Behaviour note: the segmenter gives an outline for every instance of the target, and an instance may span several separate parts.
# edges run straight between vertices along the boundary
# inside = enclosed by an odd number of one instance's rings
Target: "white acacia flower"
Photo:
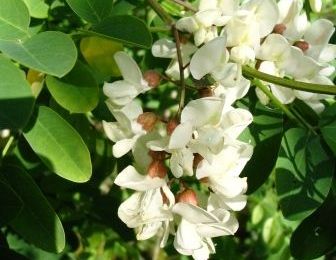
[[[168,58],[172,59],[172,60],[165,72],[167,75],[176,80],[179,80],[180,78],[179,66],[178,61],[177,55],[176,44],[172,40],[166,39],[160,39],[153,44],[152,49],[152,53],[154,57]],[[182,42],[181,47],[181,52],[183,64],[183,66],[186,66],[190,61],[190,57],[197,49],[197,47],[190,43],[187,43],[183,44]],[[184,76],[186,79],[189,75],[189,69],[185,69],[184,72]]]
[[[119,217],[128,227],[137,229],[137,240],[144,240],[154,236],[163,230],[163,235],[160,246],[164,247],[169,234],[169,223],[173,218],[171,209],[175,202],[174,196],[169,189],[166,183],[166,180],[158,177],[145,176],[138,173],[132,166],[127,166],[117,177],[114,183],[122,187],[123,187],[135,190],[136,192],[120,205],[118,212]]]
[[[229,54],[226,48],[226,37],[218,37],[207,43],[199,49],[196,52],[193,56],[190,63],[190,71],[193,77],[198,80],[208,74],[212,76],[218,86],[215,87],[215,96],[225,97],[228,103],[232,103],[246,95],[250,85],[250,81],[246,79],[242,76],[241,64],[228,62],[229,58]]]
[[[144,92],[150,89],[149,85],[144,79],[140,69],[135,61],[129,56],[124,52],[120,51],[120,52],[115,53],[114,58],[123,77],[123,80],[116,81],[111,83],[105,83],[103,87],[104,94],[109,98],[110,102],[118,106],[123,106],[131,102],[135,97]]]
[[[319,13],[321,11],[322,7],[322,0],[309,0],[310,6],[313,12]]]
[[[227,198],[232,199],[245,193],[247,188],[247,182],[246,178],[238,177],[243,169],[252,156],[253,150],[252,146],[248,144],[235,140],[225,146],[220,153],[214,156],[211,163],[206,160],[202,160],[198,165],[196,171],[196,176],[199,180],[205,178],[213,192],[222,196],[223,202]]]
[[[115,122],[109,122],[103,121],[103,127],[107,137],[115,143],[113,146],[113,153],[114,157],[118,158],[124,155],[131,150],[138,138],[146,133],[146,132],[142,127],[137,121],[138,116],[143,113],[142,108],[138,102],[132,101],[123,107],[121,108],[115,107],[109,100],[106,104],[117,121]]]
[[[224,26],[230,19],[233,14],[235,8],[237,7],[234,5],[239,3],[235,0],[218,0],[220,1],[214,0],[211,1],[207,0],[201,0],[199,4],[199,11],[194,14],[193,16],[181,18],[176,24],[177,29],[188,32],[194,34],[194,40],[196,47],[211,40],[218,37],[217,26]],[[226,4],[227,9],[222,7]],[[225,12],[222,10],[228,10]]]
[[[179,202],[173,206],[173,212],[181,216],[182,218],[176,233],[174,241],[174,246],[178,252],[184,255],[191,255],[195,259],[199,260],[208,259],[210,254],[215,253],[214,245],[211,238],[221,236],[232,235],[238,230],[238,223],[234,216],[228,211],[224,209],[218,209],[207,211],[197,206],[187,203]]]

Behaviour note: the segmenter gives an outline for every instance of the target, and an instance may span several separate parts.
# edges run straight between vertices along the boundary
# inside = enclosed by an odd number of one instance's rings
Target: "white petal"
[[[192,176],[193,174],[193,161],[194,157],[192,152],[188,149],[187,148],[183,148],[183,149],[173,152],[170,160],[170,164],[171,170],[173,174],[176,178],[180,178],[184,173],[187,175]]]
[[[278,20],[279,16],[279,11],[275,1],[271,0],[251,0],[244,5],[243,8],[254,12],[259,28],[260,38],[262,38],[271,33]]]
[[[303,2],[299,0],[280,0],[278,3],[279,14],[279,18],[278,23],[288,24],[289,23],[299,14],[302,9],[303,5]]]
[[[195,31],[199,29],[199,26],[197,22],[194,17],[186,17],[179,19],[176,23],[176,28],[181,31],[185,31],[190,33],[194,33]]]
[[[119,80],[121,81],[116,81],[112,83],[105,83],[103,87],[103,91],[105,95],[109,97],[110,101],[117,105],[122,106],[123,106],[131,102],[139,93],[134,85],[133,85],[127,81],[123,80]]]
[[[201,0],[199,1],[199,5],[198,9],[201,11],[210,9],[214,9],[217,8],[218,0]]]
[[[207,43],[198,50],[196,52],[193,56],[190,63],[190,71],[194,78],[199,80],[200,79],[207,74],[211,73],[220,63],[226,60],[226,47],[225,45],[226,41],[226,37],[218,37],[213,40]]]
[[[327,44],[323,49],[319,57],[319,61],[322,62],[329,62],[334,60],[335,58],[336,60],[336,45],[332,44]]]
[[[136,62],[128,55],[124,52],[120,51],[116,53],[115,52],[114,58],[122,75],[124,79],[125,80],[135,85],[141,85],[143,81],[142,73],[141,72]]]
[[[183,203],[179,202],[173,206],[173,212],[181,216],[189,222],[194,224],[201,223],[212,223],[217,222],[217,219],[213,215],[201,208],[197,206],[187,203]]]
[[[258,59],[270,61],[278,61],[283,55],[290,47],[289,43],[288,42],[282,35],[278,34],[270,34],[264,41],[260,47],[258,51],[256,56]]]
[[[103,128],[105,133],[108,138],[114,142],[127,138],[127,136],[123,130],[120,126],[118,122],[109,122],[103,121]]]
[[[192,255],[193,251],[201,248],[202,244],[201,239],[196,230],[196,229],[195,225],[190,223],[186,220],[182,219],[180,224],[177,230],[176,235],[174,241],[174,246],[177,251],[182,254],[187,255]]]
[[[126,154],[127,153],[131,150],[133,146],[136,141],[135,137],[130,139],[124,139],[116,142],[113,146],[113,156],[117,158],[119,158]]]
[[[153,178],[139,174],[135,169],[133,166],[129,166],[124,169],[124,170],[120,172],[114,182],[116,184],[119,186],[131,189],[138,191],[146,191],[152,189],[158,188],[166,184],[165,180],[157,177]]]
[[[192,126],[190,122],[185,122],[187,123],[182,123],[177,126],[173,132],[170,139],[168,147],[170,148],[168,149],[177,149],[185,147],[191,139],[192,135],[192,130],[193,132]]]
[[[160,39],[153,44],[152,49],[152,53],[154,57],[168,58],[172,58],[176,57],[176,44],[172,40],[166,39]]]
[[[233,139],[236,139],[245,129],[248,125],[252,123],[253,117],[251,113],[247,110],[238,108],[237,109],[233,109],[224,114],[222,118],[221,125],[222,128],[224,133],[228,136]]]
[[[224,100],[216,97],[206,97],[208,98],[203,98],[195,100],[190,101],[183,110],[181,114],[181,123],[185,123],[188,122],[194,126],[199,127],[208,124],[215,125],[219,123],[224,105]]]
[[[215,25],[215,22],[221,14],[221,11],[218,9],[208,9],[208,10],[197,12],[195,15],[196,20],[201,24],[206,27],[211,27],[209,26]],[[219,27],[219,24],[218,25]]]
[[[251,47],[244,45],[240,45],[242,46],[237,46],[232,48],[230,52],[230,59],[240,64],[247,64],[254,61],[255,59],[255,52]]]

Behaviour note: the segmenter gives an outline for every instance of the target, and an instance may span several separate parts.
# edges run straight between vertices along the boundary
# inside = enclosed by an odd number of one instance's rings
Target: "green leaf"
[[[98,24],[93,26],[91,33],[96,34],[100,36],[106,37],[113,40],[118,41],[127,45],[134,46],[142,48],[151,48],[152,42],[152,37],[145,23],[141,20],[133,16],[127,15],[119,15],[117,16],[112,16],[105,19]]]
[[[9,60],[0,55],[0,124],[0,129],[19,129],[25,126],[29,119],[30,115],[31,115],[35,100],[29,85],[25,78],[24,73]]]
[[[30,19],[29,12],[26,5],[20,0],[0,0],[0,40],[11,40],[24,39],[29,37],[28,30]]]
[[[253,122],[249,127],[242,135],[240,139],[247,142],[251,142],[254,147],[254,151],[252,157],[243,170],[242,175],[248,177],[248,194],[252,193],[258,189],[267,179],[271,173],[275,165],[277,159],[282,137],[283,127],[283,118],[282,113],[278,110],[267,107],[257,102],[255,106],[249,106],[248,108],[253,115]],[[243,102],[243,100],[239,102]]]
[[[321,118],[319,124],[321,131],[323,137],[326,142],[335,155],[336,155],[336,103],[331,106],[325,109],[326,110],[322,113]]]
[[[88,112],[92,110],[97,106],[99,99],[99,91],[98,86],[94,77],[91,73],[89,69],[81,62],[77,62],[76,66],[75,66],[71,72],[64,77],[60,79],[51,76],[47,76],[46,81],[47,86],[50,92],[56,101],[63,107],[73,113],[83,113]]]
[[[113,5],[113,1],[109,0],[66,0],[66,1],[73,11],[79,16],[85,20],[91,23],[96,24],[100,22],[105,18],[109,16],[112,10]]]
[[[280,201],[280,207],[284,216],[291,220],[299,220],[308,216],[321,205],[326,198],[331,186],[333,175],[335,162],[327,153],[321,143],[319,136],[315,136],[303,129],[299,128],[292,128],[286,132],[282,140],[280,152],[276,165],[276,188]]]
[[[42,72],[59,77],[61,77],[68,73],[74,67],[77,57],[77,50],[71,38],[67,35],[61,32],[47,31],[33,36],[25,41],[0,41],[0,50],[6,55],[20,63],[28,67],[36,70]]]
[[[293,233],[291,238],[290,245],[291,252],[294,257],[298,259],[314,259],[324,255],[330,251],[335,248],[336,242],[335,229],[336,231],[336,222],[334,221],[336,218],[336,198],[331,196],[330,196],[320,208],[302,222]]]
[[[115,77],[120,76],[120,72],[114,59],[114,54],[118,51],[123,50],[123,45],[117,42],[103,38],[99,37],[86,37],[81,40],[80,47],[81,52],[87,62],[93,69],[95,71],[103,78],[110,76],[114,76]]]
[[[41,159],[49,169],[64,178],[71,181],[80,183],[88,181],[91,176],[92,168],[89,151],[79,134],[61,117],[48,107],[40,106],[34,123],[33,120],[24,131],[24,136],[34,151]]]
[[[48,17],[48,13],[49,7],[44,1],[45,0],[23,0],[24,2],[27,6],[31,17],[37,18],[40,19],[46,18]]]
[[[7,184],[1,180],[0,181],[0,203],[1,207],[0,216],[0,226],[5,224],[9,221],[13,219],[19,214],[22,209],[23,205],[22,201],[11,187]]]
[[[10,222],[10,226],[27,241],[46,251],[59,253],[65,248],[65,234],[61,223],[58,217],[32,178],[23,170],[17,167],[10,166],[4,169],[4,176],[8,182],[24,203],[24,207],[17,217],[12,221]]]

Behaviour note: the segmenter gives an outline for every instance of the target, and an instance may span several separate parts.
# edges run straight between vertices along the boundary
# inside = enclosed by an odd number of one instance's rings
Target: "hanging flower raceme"
[[[143,74],[133,59],[123,52],[117,52],[114,57],[124,80],[104,84],[104,92],[108,98],[106,102],[116,122],[102,122],[108,138],[114,142],[113,155],[118,158],[128,153],[134,157],[134,163],[121,171],[115,179],[115,185],[135,191],[119,207],[118,216],[129,228],[134,228],[139,241],[159,235],[162,248],[170,235],[174,236],[174,246],[179,253],[198,259],[208,259],[216,250],[211,238],[222,236],[234,235],[239,226],[235,214],[246,206],[247,178],[240,175],[253,154],[253,145],[239,140],[240,136],[253,121],[253,116],[247,109],[237,108],[236,101],[245,97],[251,87],[251,80],[243,76],[243,67],[247,65],[274,76],[312,83],[332,84],[330,77],[332,70],[330,64],[336,57],[336,47],[328,42],[334,30],[332,23],[322,18],[309,24],[301,0],[281,0],[277,3],[273,0],[250,0],[241,2],[237,0],[200,0],[197,11],[177,21],[174,28],[193,35],[182,36],[178,45],[174,40],[160,39],[153,44],[151,51],[154,57],[171,59],[168,68],[164,68],[166,76],[151,70]],[[160,115],[158,111],[144,112],[136,97],[148,91],[157,91],[157,85],[165,81],[181,86],[179,108],[175,116]],[[322,100],[329,96],[285,88],[277,84],[262,82],[270,94],[281,103],[288,104],[299,98],[319,112],[323,110]],[[261,102],[266,105],[271,100],[257,88],[256,93]],[[202,98],[184,100],[185,96],[191,97],[198,92]],[[313,8],[319,10],[319,3],[311,1]],[[191,95],[184,95],[187,87],[192,91]],[[178,59],[178,47],[181,55]]]

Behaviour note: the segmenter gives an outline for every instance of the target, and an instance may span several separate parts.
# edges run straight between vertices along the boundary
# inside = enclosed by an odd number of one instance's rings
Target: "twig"
[[[184,75],[183,62],[181,50],[181,45],[179,35],[179,33],[175,26],[173,24],[172,28],[175,40],[177,53],[178,63],[179,66],[180,80],[179,103],[179,108],[177,114],[177,118],[179,119],[183,108],[184,106],[185,98],[185,94],[186,90],[185,83]]]
[[[171,26],[174,22],[174,21],[171,17],[160,5],[157,1],[153,0],[148,0],[148,2],[152,8],[163,20],[167,25]]]
[[[169,1],[175,2],[175,3],[180,5],[189,10],[193,12],[197,12],[198,10],[190,4],[187,2],[186,2],[179,0],[171,0]]]

